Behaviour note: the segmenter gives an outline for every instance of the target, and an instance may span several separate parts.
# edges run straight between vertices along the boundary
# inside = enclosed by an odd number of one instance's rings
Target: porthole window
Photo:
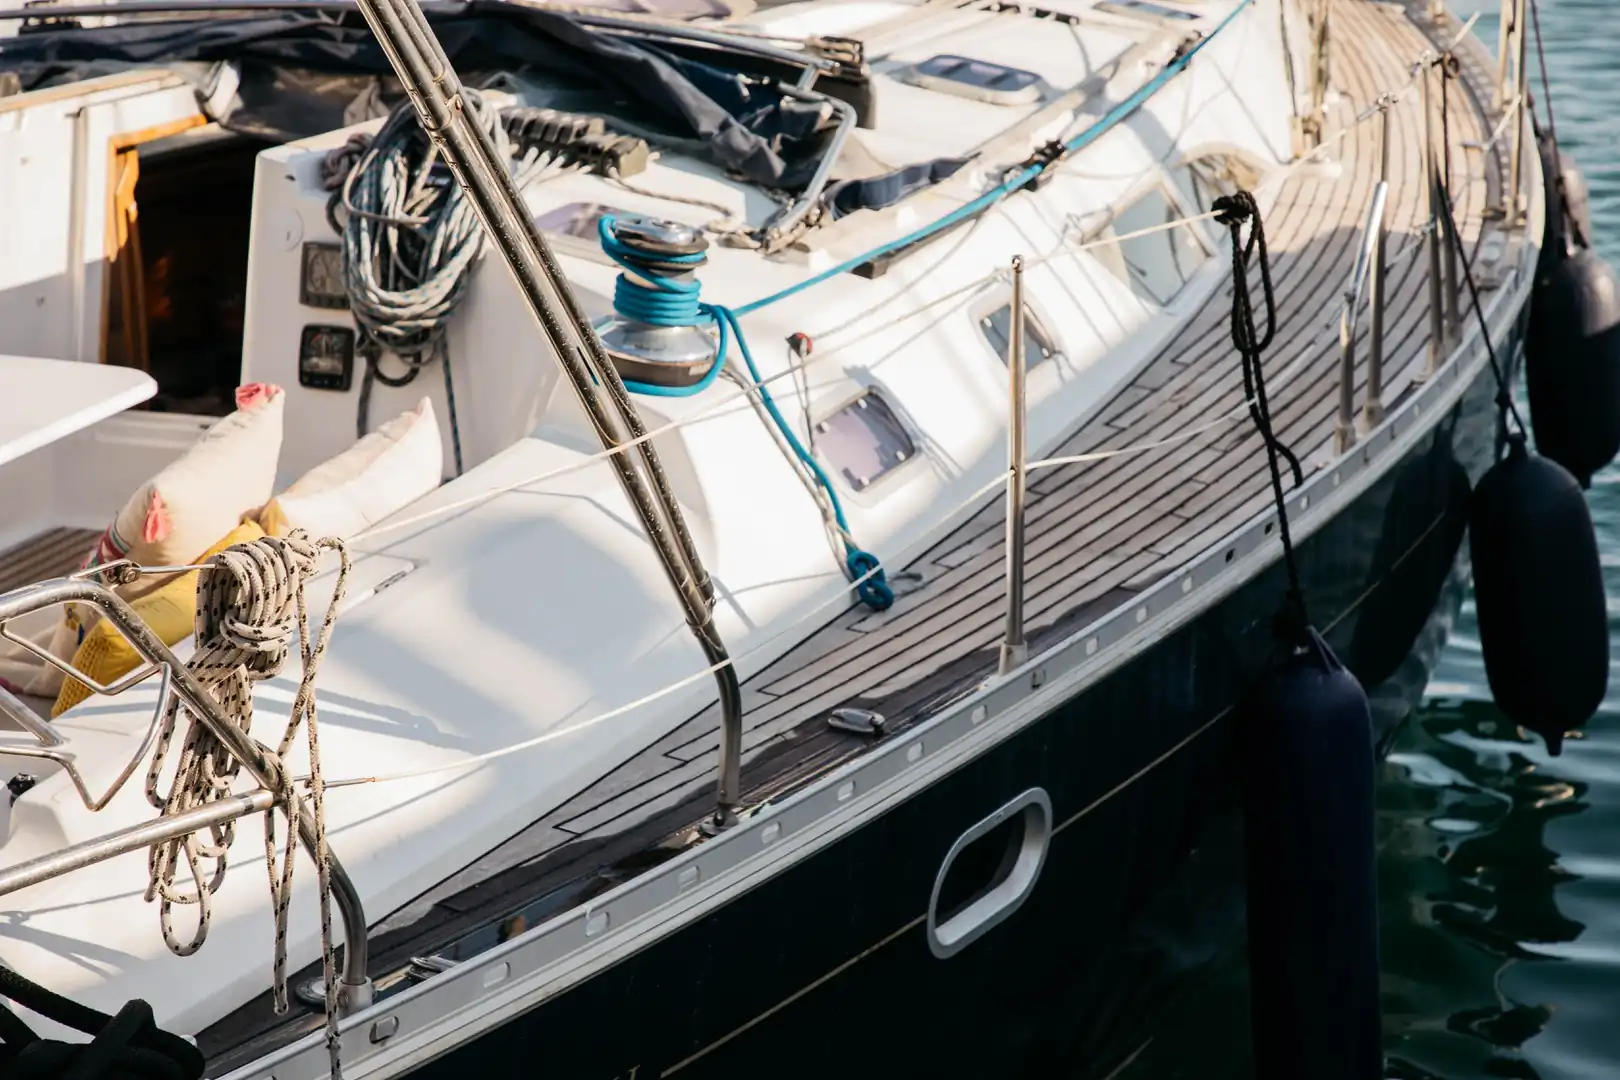
[[[890,406],[876,389],[869,389],[816,425],[814,443],[818,455],[833,468],[855,492],[862,491],[916,455],[915,443]]]
[[[1040,76],[1030,71],[955,55],[938,55],[915,65],[907,74],[906,81],[925,88],[998,105],[1027,104],[1041,100]]]
[[[999,308],[979,318],[979,327],[987,342],[1004,364],[1009,362],[1010,350],[1011,304],[1003,304]],[[1032,368],[1058,354],[1051,336],[1026,307],[1024,318],[1025,368]]]
[[[1126,237],[1115,244],[1103,245],[1093,249],[1100,261],[1139,295],[1159,305],[1168,304],[1211,254],[1201,231],[1185,226],[1163,228],[1186,219],[1180,207],[1165,188],[1154,186],[1116,214],[1111,222],[1098,233],[1098,237]]]
[[[548,210],[535,219],[537,227],[543,232],[558,236],[566,236],[593,241],[597,239],[598,224],[605,215],[632,216],[630,211],[598,203],[574,202]]]

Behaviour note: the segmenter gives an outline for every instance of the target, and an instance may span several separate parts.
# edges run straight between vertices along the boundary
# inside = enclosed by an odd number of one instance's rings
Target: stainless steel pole
[[[1525,114],[1528,92],[1527,66],[1526,0],[1518,0],[1516,7],[1516,34],[1514,49],[1516,64],[1513,98],[1514,123],[1509,187],[1507,195],[1506,222],[1509,227],[1517,226],[1522,220],[1524,209],[1522,198]]]
[[[1442,85],[1439,106],[1441,111],[1440,138],[1437,148],[1438,158],[1432,180],[1443,199],[1446,213],[1451,214],[1453,194],[1451,187],[1451,148],[1448,140],[1450,128],[1448,115],[1450,95],[1447,82],[1455,76],[1457,70],[1455,58],[1449,53],[1442,55],[1436,70]],[[1443,244],[1443,276],[1445,331],[1447,344],[1454,345],[1460,341],[1461,324],[1459,302],[1462,287],[1457,250],[1453,245]]]
[[[152,820],[64,848],[0,870],[0,896],[37,884],[129,852],[178,838],[270,809],[276,805],[276,796],[268,791],[228,795],[191,810]]]
[[[1363,410],[1364,427],[1370,430],[1382,420],[1384,412],[1382,402],[1382,377],[1385,292],[1385,239],[1387,230],[1380,214],[1375,232],[1369,275],[1370,330],[1369,335],[1367,380]],[[1392,102],[1387,96],[1381,100],[1380,149],[1380,181],[1388,190]]]
[[[1338,411],[1335,431],[1337,452],[1343,453],[1353,447],[1357,438],[1354,419],[1354,338],[1365,281],[1377,258],[1377,246],[1388,196],[1388,183],[1381,180],[1376,184],[1372,194],[1357,256],[1345,289],[1340,324],[1340,376]]]
[[[1421,105],[1423,110],[1425,219],[1427,232],[1429,319],[1428,362],[1425,374],[1430,375],[1438,370],[1446,352],[1442,309],[1441,260],[1432,115],[1432,98],[1431,85],[1433,58],[1426,55],[1420,62]]]
[[[643,477],[627,452],[610,454],[612,468],[651,541],[670,584],[680,598],[689,625],[716,675],[722,718],[721,761],[713,829],[733,825],[740,792],[742,705],[738,678],[714,624],[710,602],[712,590],[651,443],[622,382],[523,202],[487,131],[470,115],[458,78],[415,0],[358,0],[362,12],[415,106],[421,123],[466,193],[545,335],[603,448],[614,451],[637,439],[636,455],[647,475]],[[598,384],[606,389],[607,402],[596,391]],[[623,438],[615,420],[630,433]]]
[[[1024,509],[1026,490],[1025,312],[1022,256],[1014,256],[1011,266],[1012,281],[1008,360],[1009,382],[1009,472],[1006,503],[1006,569],[1007,603],[1005,637],[1000,649],[999,670],[1004,675],[1022,665],[1027,658],[1023,611],[1024,561]]]
[[[1494,97],[1494,107],[1499,112],[1505,109],[1510,102],[1509,83],[1509,73],[1510,57],[1513,52],[1513,33],[1517,15],[1518,0],[1501,0],[1497,54],[1498,60],[1498,77]]]

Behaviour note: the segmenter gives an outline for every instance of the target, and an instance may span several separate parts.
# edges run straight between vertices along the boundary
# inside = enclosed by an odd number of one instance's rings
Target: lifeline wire
[[[457,762],[398,773],[326,781],[327,789],[420,778],[466,769],[560,739],[624,715],[711,676],[722,664],[692,673],[634,701],[521,742],[501,747]],[[375,526],[362,533],[357,539],[419,524],[487,500],[507,492],[587,468],[614,453],[626,451],[636,444],[631,442],[547,472],[502,485],[430,511]],[[1094,461],[1130,453],[1159,449],[1206,432],[1225,421],[1218,421],[1151,443],[1030,462],[1029,469]],[[751,648],[723,663],[735,665],[739,660],[763,652],[798,627],[836,604],[845,594],[842,590],[803,610],[792,622]],[[943,517],[914,547],[923,550],[935,543],[961,512],[970,508],[1006,480],[1009,474],[1005,471],[975,491]],[[1354,123],[1295,162],[1265,186],[1281,180],[1345,137],[1357,126],[1380,112],[1374,106],[1356,117]],[[697,421],[731,403],[729,399],[700,412],[697,416],[674,421],[643,436],[648,439]],[[1196,221],[1216,218],[1215,210],[1192,219],[1183,219],[1139,231],[1145,233],[1184,227]],[[1116,236],[1096,239],[1074,248],[1074,252],[1114,245],[1126,237]],[[756,385],[792,376],[812,360],[772,376],[769,380],[756,380]],[[1460,28],[1453,43],[1465,37],[1479,17],[1476,12]],[[1399,101],[1416,81],[1419,66],[1395,95]],[[964,287],[959,293],[981,287],[998,276],[994,274]],[[1258,403],[1252,394],[1237,407],[1254,409]],[[1287,515],[1280,514],[1282,533],[1287,538]],[[926,303],[919,311],[934,307],[949,296]],[[1291,542],[1285,541],[1285,551],[1292,569]],[[1274,459],[1271,461],[1274,481],[1279,481]],[[836,349],[817,354],[816,359],[823,359]],[[1052,260],[1071,252],[1061,252],[1047,257]],[[1274,497],[1280,489],[1280,482],[1274,482]]]
[[[674,431],[718,414],[736,402],[737,398],[725,398],[609,450],[605,450],[552,470],[511,481],[421,513],[374,525],[353,538],[357,541],[426,522],[485,502],[502,494],[582,470],[668,432]],[[1122,234],[1098,237],[1080,244],[1061,244],[1059,249],[1026,263],[1031,268],[1088,251],[1111,247],[1130,239],[1187,227],[1216,217],[1211,211]],[[1283,182],[1349,136],[1361,124],[1380,114],[1380,108],[1373,106],[1356,115],[1351,124],[1267,180],[1258,190],[1263,191]],[[924,304],[896,320],[912,317],[957,297],[974,291],[998,279],[1002,272],[998,270]],[[834,355],[843,345],[819,350],[812,358],[752,384],[758,386],[797,376],[799,372]],[[1419,65],[1400,88],[1390,92],[1397,102],[1404,99],[1418,78]],[[1391,262],[1416,249],[1432,226],[1425,225],[1412,242],[1391,258]],[[1480,17],[1477,12],[1460,27],[1452,42],[1462,40]],[[856,260],[856,264],[872,257],[870,252]],[[1124,448],[1109,455],[1129,453],[1131,448]],[[1158,448],[1160,442],[1146,448]]]

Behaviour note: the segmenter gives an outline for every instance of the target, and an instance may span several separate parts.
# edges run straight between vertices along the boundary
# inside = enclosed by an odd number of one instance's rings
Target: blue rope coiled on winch
[[[891,608],[895,597],[877,557],[851,541],[847,518],[834,486],[818,461],[802,444],[763,383],[738,317],[730,308],[701,300],[701,282],[694,278],[670,278],[649,266],[649,262],[697,267],[706,262],[706,254],[676,255],[658,253],[655,257],[618,239],[615,215],[603,215],[597,227],[602,249],[624,272],[616,278],[613,305],[620,316],[655,326],[680,327],[714,323],[719,330],[715,361],[699,381],[687,387],[667,387],[625,380],[627,390],[649,396],[682,397],[696,395],[711,385],[725,367],[730,341],[735,340],[753,385],[767,413],[798,460],[809,471],[827,497],[845,549],[845,565],[856,586],[858,599],[876,611]]]

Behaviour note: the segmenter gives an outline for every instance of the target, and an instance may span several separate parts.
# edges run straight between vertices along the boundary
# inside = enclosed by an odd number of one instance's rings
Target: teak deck
[[[1263,448],[1244,410],[1239,360],[1230,338],[1230,282],[1210,297],[1158,354],[1046,456],[1125,451],[1210,425],[1210,430],[1167,446],[1031,473],[1026,514],[1026,622],[1031,654],[1110,612],[1187,563],[1268,505],[1270,493]],[[856,603],[745,684],[744,786],[755,803],[876,744],[870,739],[829,729],[825,718],[837,706],[856,705],[883,713],[890,731],[907,725],[994,672],[1004,621],[1004,504],[997,499],[903,569],[923,576],[924,584],[878,615]],[[1397,3],[1356,2],[1334,8],[1333,85],[1343,99],[1329,107],[1329,156],[1340,170],[1297,170],[1281,186],[1265,218],[1277,304],[1277,333],[1265,357],[1274,428],[1310,470],[1332,450],[1339,381],[1338,318],[1380,163],[1380,122],[1368,119],[1332,142],[1354,117],[1409,80],[1411,63],[1430,42],[1416,16]],[[621,878],[609,865],[698,820],[712,795],[718,756],[719,712],[712,706],[383,923],[373,945],[379,965],[442,944],[503,902],[595,873],[594,893]],[[1423,150],[1422,100],[1413,85],[1391,114],[1383,403],[1391,409],[1426,367],[1430,333],[1421,163]],[[1448,93],[1455,214],[1468,249],[1477,252],[1506,173],[1504,147],[1483,154],[1494,74],[1488,54],[1471,37],[1458,48],[1463,80]],[[1368,321],[1364,312],[1358,334],[1356,406],[1363,402]],[[1449,17],[1431,31],[1444,44],[1461,28]],[[1224,234],[1214,257],[1231,259]],[[1250,272],[1259,305],[1258,272]]]

